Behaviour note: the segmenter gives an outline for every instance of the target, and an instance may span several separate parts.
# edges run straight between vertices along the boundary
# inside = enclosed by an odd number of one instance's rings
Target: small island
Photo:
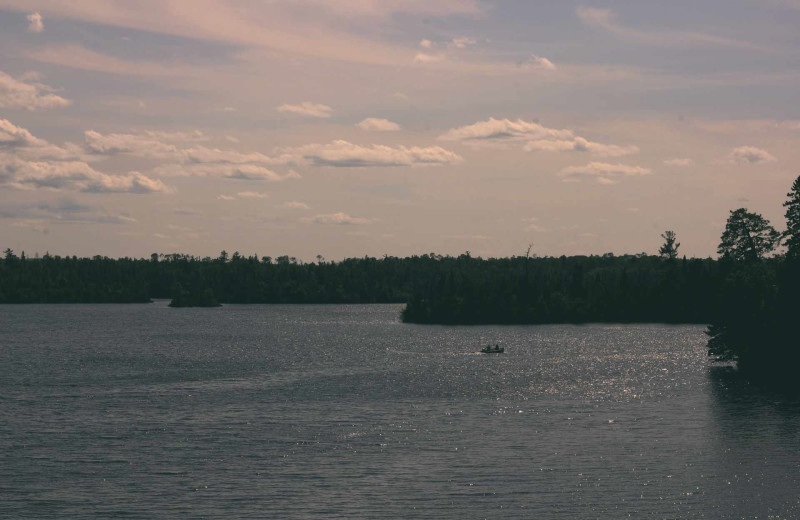
[[[168,307],[180,308],[181,307],[221,307],[221,305],[215,296],[213,291],[209,286],[202,289],[186,290],[178,282],[173,288],[173,298]]]

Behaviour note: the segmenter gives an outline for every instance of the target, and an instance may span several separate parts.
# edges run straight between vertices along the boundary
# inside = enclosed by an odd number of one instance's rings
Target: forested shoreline
[[[530,255],[487,259],[473,257],[467,252],[456,257],[431,254],[407,257],[357,258],[334,262],[303,263],[287,256],[275,258],[222,253],[216,258],[152,254],[150,258],[64,257],[48,255],[30,258],[6,248],[0,263],[0,303],[143,303],[155,298],[172,298],[172,306],[216,306],[220,303],[407,303],[401,315],[404,322],[431,324],[527,324],[609,322],[709,323],[709,355],[761,372],[778,370],[785,360],[792,368],[800,358],[800,339],[793,329],[800,297],[800,176],[786,196],[786,231],[778,232],[765,218],[744,208],[731,211],[718,247],[719,259],[678,258],[679,244],[673,231],[665,231],[659,254],[541,257]]]
[[[0,303],[142,303],[164,298],[177,299],[176,305],[196,299],[224,303],[407,303],[404,321],[423,323],[538,323],[604,321],[642,322],[649,321],[707,323],[711,316],[707,311],[721,280],[716,259],[666,259],[649,255],[546,257],[476,258],[467,253],[456,257],[427,254],[402,258],[393,257],[348,259],[340,262],[303,263],[289,257],[264,257],[222,253],[214,259],[175,254],[132,259],[62,257],[49,255],[31,258],[7,249],[0,261]]]

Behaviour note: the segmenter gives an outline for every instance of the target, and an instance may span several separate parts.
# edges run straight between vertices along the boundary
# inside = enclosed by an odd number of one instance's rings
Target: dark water
[[[226,306],[220,309],[169,309],[162,303],[133,306],[0,306],[0,515],[4,518],[496,518],[618,519],[625,518],[800,518],[800,402],[750,387],[728,369],[707,366],[702,326],[653,326],[444,327],[399,324],[399,306]],[[505,344],[507,354],[490,356],[473,353],[488,342]]]

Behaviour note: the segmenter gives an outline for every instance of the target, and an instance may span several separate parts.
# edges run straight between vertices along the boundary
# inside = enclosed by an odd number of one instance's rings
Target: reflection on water
[[[220,309],[173,309],[158,304],[137,306],[0,306],[0,509],[13,518],[133,517],[382,518],[800,518],[800,407],[795,399],[753,388],[729,369],[706,366],[704,327],[649,325],[450,327],[404,325],[398,322],[399,306],[226,306]],[[485,344],[503,343],[506,354],[487,356],[474,353]]]
[[[721,510],[730,509],[748,513],[748,517],[800,518],[800,458],[797,453],[800,439],[800,398],[752,383],[731,366],[711,366],[708,370],[714,405],[709,409],[712,420],[713,448],[717,455],[718,472],[729,492],[724,494],[726,500],[716,500]]]

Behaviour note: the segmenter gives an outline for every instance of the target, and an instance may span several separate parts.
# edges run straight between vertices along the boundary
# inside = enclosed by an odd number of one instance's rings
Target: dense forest
[[[681,259],[641,255],[615,256],[608,254],[603,256],[546,258],[519,257],[484,260],[472,258],[468,255],[443,259],[435,276],[417,280],[403,314],[404,321],[422,323],[471,324],[515,324],[605,322],[658,322],[709,323],[712,317],[711,311],[721,280],[718,262],[710,259]]]
[[[523,323],[613,321],[709,322],[708,307],[720,282],[717,260],[663,258],[643,255],[615,255],[542,258],[526,256],[498,259],[473,258],[468,252],[457,257],[428,254],[403,258],[394,257],[350,259],[338,262],[303,263],[288,257],[273,258],[222,253],[216,258],[199,258],[182,255],[153,255],[148,259],[122,259],[45,256],[32,258],[6,250],[0,262],[0,303],[128,303],[147,302],[154,298],[173,298],[176,306],[228,303],[409,303],[403,317],[408,321],[427,323]]]

